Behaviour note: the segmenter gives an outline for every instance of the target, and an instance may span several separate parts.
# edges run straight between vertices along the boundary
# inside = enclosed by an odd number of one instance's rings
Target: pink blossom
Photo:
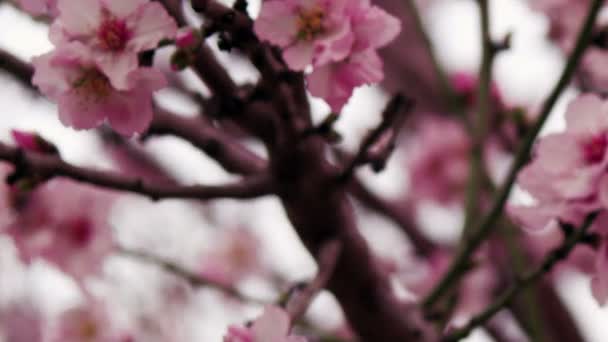
[[[44,15],[57,16],[57,0],[19,0],[21,8],[31,14],[36,16],[40,15]]]
[[[327,102],[334,113],[339,113],[343,107],[351,97],[354,89],[361,85],[379,82],[383,79],[382,62],[376,51],[369,50],[364,52],[352,55],[347,60],[329,64],[317,68],[307,77],[308,89],[313,96],[322,98]]]
[[[383,64],[376,50],[387,45],[400,33],[400,22],[383,10],[376,6],[372,6],[369,0],[348,1],[346,12],[351,21],[354,40],[350,55],[344,59],[327,64],[319,64],[307,78],[308,88],[312,95],[322,98],[329,104],[333,112],[339,113],[344,105],[352,95],[354,89],[362,85],[380,82],[384,77]]]
[[[260,269],[259,250],[260,246],[259,242],[251,232],[245,229],[233,229],[222,236],[220,240],[211,251],[203,256],[201,273],[204,277],[226,285],[231,286],[257,270]]]
[[[291,322],[288,314],[281,308],[274,306],[267,306],[261,316],[257,318],[249,328],[234,326],[229,327],[227,335],[224,338],[224,342],[307,342],[304,337],[289,334]]]
[[[568,107],[566,114],[566,128],[564,132],[551,134],[541,138],[536,148],[534,157],[531,163],[523,169],[518,178],[519,185],[536,199],[536,203],[531,206],[513,206],[509,208],[511,215],[526,228],[533,229],[555,226],[557,220],[578,226],[590,212],[608,207],[608,179],[606,171],[608,164],[608,103],[594,95],[583,95],[572,102]],[[596,255],[596,274],[592,282],[592,292],[600,304],[604,304],[608,297],[607,249],[605,242]],[[601,230],[605,227],[607,217],[603,213],[594,223],[592,229],[604,234]],[[586,254],[577,253],[582,257]],[[584,262],[587,258],[579,260]]]
[[[54,44],[59,46],[71,41],[79,41],[92,51],[90,56],[94,58],[95,62],[102,74],[106,75],[113,88],[122,90],[133,89],[133,84],[129,77],[130,73],[138,68],[138,53],[147,50],[155,48],[161,40],[174,38],[177,28],[174,19],[170,16],[159,2],[151,2],[147,0],[81,0],[77,1],[69,0],[58,0],[58,9],[60,14],[51,27],[50,37]]]
[[[470,107],[475,105],[478,88],[478,77],[472,73],[462,72],[458,72],[451,75],[451,84],[457,94],[462,97],[466,105]],[[493,103],[497,106],[501,107],[502,101],[500,91],[496,83],[492,82],[490,95]]]
[[[80,306],[72,308],[62,313],[51,330],[48,342],[122,342],[123,336],[117,336],[113,331],[112,323],[104,305],[100,302],[90,300]]]
[[[183,28],[178,31],[175,40],[175,45],[180,48],[185,49],[196,49],[201,43],[201,38],[199,32],[192,28]]]
[[[607,152],[608,148],[608,104],[594,95],[583,95],[569,105],[566,114],[566,128],[565,132],[551,134],[541,138],[536,147],[533,161],[523,169],[518,177],[518,184],[539,202],[531,207],[511,206],[510,213],[527,228],[543,228],[556,218],[576,225],[590,212],[608,204],[602,200],[607,198],[608,186],[601,186],[607,182],[605,169],[608,164]],[[602,192],[597,189],[607,189]]]
[[[434,201],[444,204],[450,204],[462,198],[463,192],[466,186],[469,168],[468,155],[471,145],[470,139],[464,127],[458,122],[442,117],[429,115],[424,117],[418,124],[415,136],[412,137],[412,142],[406,147],[408,152],[408,163],[410,174],[411,193],[413,198]]]
[[[354,1],[349,1],[347,7],[347,12],[350,18],[355,41],[351,53],[359,53],[370,49],[375,50],[384,47],[394,40],[401,30],[401,24],[399,20],[379,7],[372,5],[370,0],[358,0]]]
[[[111,251],[113,247],[112,232],[107,220],[110,207],[112,202],[110,194],[64,180],[58,179],[45,183],[29,194],[22,208],[18,208],[19,214],[5,229],[8,234],[13,237],[20,256],[25,262],[30,262],[37,258],[42,258],[51,263],[56,265],[65,272],[79,278],[96,272],[104,259]]]
[[[80,43],[71,43],[62,46],[47,54],[34,58],[35,73],[32,82],[47,96],[52,100],[57,102],[59,107],[59,118],[63,124],[79,129],[90,129],[98,126],[107,120],[112,128],[123,135],[131,135],[145,131],[153,117],[151,100],[153,92],[165,87],[166,81],[162,73],[152,68],[138,68],[128,74],[129,90],[120,90],[114,87],[93,58],[92,52]]]
[[[260,14],[255,22],[254,29],[260,39],[283,48],[283,56],[286,62],[291,69],[300,71],[310,64],[322,65],[329,62],[342,60],[347,57],[351,50],[354,40],[346,8],[347,0],[272,0],[263,2]]]
[[[56,147],[35,133],[12,129],[11,132],[13,139],[17,144],[21,148],[25,150],[45,154],[53,154],[57,153]]]

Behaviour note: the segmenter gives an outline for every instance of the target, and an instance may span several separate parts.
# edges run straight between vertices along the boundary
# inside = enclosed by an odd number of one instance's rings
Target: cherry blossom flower
[[[75,42],[61,46],[50,53],[34,58],[35,73],[32,82],[50,99],[57,102],[59,107],[59,118],[64,125],[79,129],[90,129],[98,126],[107,120],[112,128],[119,133],[129,136],[146,130],[153,116],[151,99],[153,92],[162,88],[167,84],[162,72],[152,68],[138,68],[128,74],[129,90],[120,90],[114,87],[108,78],[94,60],[92,53],[84,45]]]
[[[469,168],[468,156],[471,146],[471,142],[464,127],[457,122],[449,119],[431,115],[423,118],[418,124],[415,136],[411,143],[407,145],[408,157],[408,164],[410,173],[411,195],[418,200],[429,200],[444,204],[451,204],[462,198],[467,181]]]
[[[308,89],[313,96],[322,98],[327,102],[334,113],[339,113],[344,105],[348,102],[355,88],[362,85],[376,83],[383,79],[382,62],[377,54],[372,49],[364,52],[353,55],[344,61],[328,64],[315,69],[307,78]]]
[[[300,71],[312,64],[314,68],[312,73],[308,77],[308,88],[312,95],[325,99],[335,113],[339,112],[351,96],[354,89],[359,86],[378,82],[383,79],[383,64],[375,50],[386,45],[396,37],[400,30],[400,24],[398,20],[377,6],[372,6],[370,0],[338,1],[316,0],[288,0],[284,1],[267,1],[263,3],[261,12],[255,24],[255,31],[259,38],[283,48],[283,57],[289,67],[294,70]]]
[[[161,40],[174,38],[177,28],[175,21],[165,10],[159,2],[151,2],[147,0],[83,0],[79,1],[65,0],[58,0],[58,9],[60,14],[51,27],[50,38],[55,45],[59,46],[71,41],[79,41],[91,50],[91,55],[94,59],[101,73],[105,75],[114,88],[122,90],[133,89],[129,74],[138,68],[138,53],[147,50],[155,48]]]
[[[36,133],[28,132],[14,129],[10,131],[13,138],[17,145],[21,148],[25,150],[39,153],[44,154],[56,154],[57,150],[55,146],[37,134]]]
[[[106,308],[102,303],[90,300],[80,306],[69,309],[62,313],[55,325],[51,330],[48,342],[120,342],[124,341],[124,336],[117,336],[113,329],[111,320],[107,313]]]
[[[523,169],[518,177],[519,185],[533,196],[537,203],[530,206],[513,205],[509,207],[510,214],[525,228],[537,230],[556,226],[557,222],[579,225],[588,214],[599,209],[608,208],[608,179],[606,169],[608,165],[608,103],[595,95],[582,95],[568,106],[566,114],[566,131],[550,134],[539,140],[532,162]],[[608,297],[607,249],[605,242],[596,254],[596,273],[592,282],[592,293],[600,304],[605,304]],[[606,214],[601,214],[590,229],[603,236],[603,228],[608,221]]]
[[[594,95],[583,95],[569,105],[566,114],[566,128],[564,132],[547,135],[538,142],[532,162],[521,171],[518,177],[518,184],[539,202],[532,206],[513,206],[509,208],[513,216],[527,228],[536,229],[544,228],[555,218],[573,224],[578,224],[589,213],[607,204],[605,191],[597,193],[600,188],[608,189],[601,185],[607,183],[605,170],[608,163],[607,153],[608,147],[608,104]]]
[[[367,84],[379,83],[384,77],[383,64],[376,50],[387,45],[400,33],[400,22],[383,10],[376,6],[372,6],[368,0],[349,1],[346,12],[351,21],[354,40],[352,48],[348,57],[325,65],[318,63],[313,71],[307,78],[308,88],[312,95],[322,98],[329,104],[333,112],[338,113],[351,96],[355,88]]]
[[[289,334],[290,326],[290,319],[287,313],[281,308],[274,306],[267,306],[264,310],[263,314],[254,321],[251,327],[247,328],[236,326],[229,326],[227,335],[224,338],[224,342],[306,342],[306,338],[299,336]]]
[[[371,53],[366,56],[362,53],[350,59],[346,62],[341,62],[327,65],[316,69],[312,74],[307,77],[308,87],[312,95],[323,98],[327,102],[334,113],[339,113],[342,108],[351,96],[353,91],[357,86],[368,83],[374,83],[382,80],[381,66],[381,62],[377,55]]]
[[[479,80],[477,76],[471,73],[465,72],[457,72],[450,76],[452,86],[457,95],[463,99],[465,104],[469,107],[476,105],[476,99]],[[496,83],[492,82],[491,87],[490,94],[493,105],[493,107],[502,107],[502,101],[500,91]]]
[[[96,272],[104,259],[111,251],[113,247],[112,232],[107,222],[112,196],[108,193],[96,190],[64,180],[59,179],[48,182],[36,188],[28,197],[23,207],[18,209],[20,214],[4,230],[13,238],[20,256],[25,262],[30,262],[37,258],[41,258],[57,266],[62,270],[78,279]]]
[[[192,28],[188,27],[189,28],[183,28],[178,31],[175,38],[175,44],[178,48],[187,49],[196,49],[200,46],[202,42],[201,37],[199,32]]]
[[[283,56],[290,69],[301,71],[310,64],[322,65],[332,61],[337,61],[345,59],[351,51],[354,40],[351,30],[350,22],[346,12],[347,0],[272,0],[263,2],[260,14],[255,22],[254,29],[260,39],[283,48]]]

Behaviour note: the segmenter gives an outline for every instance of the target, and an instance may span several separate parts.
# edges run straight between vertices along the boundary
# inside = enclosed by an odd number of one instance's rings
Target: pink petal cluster
[[[152,101],[153,92],[162,88],[167,84],[162,72],[152,68],[137,68],[128,74],[128,87],[124,89],[116,88],[95,60],[92,52],[79,42],[67,43],[44,55],[34,58],[35,73],[32,82],[50,99],[57,102],[59,107],[59,118],[64,125],[80,129],[91,129],[107,121],[117,132],[126,135],[132,135],[146,130],[153,116]]]
[[[382,62],[377,54],[376,50],[390,43],[400,31],[400,24],[397,19],[367,0],[271,0],[263,3],[260,15],[255,23],[254,29],[259,38],[282,48],[284,60],[291,69],[301,71],[311,64],[313,68],[307,79],[308,88],[312,95],[320,97],[327,101],[334,112],[339,112],[350,97],[356,87],[381,81],[384,76]]]
[[[530,206],[513,205],[509,207],[510,214],[526,229],[537,230],[552,227],[558,221],[575,225],[579,225],[588,214],[594,211],[608,208],[608,103],[595,95],[588,94],[579,97],[568,106],[566,114],[566,131],[550,134],[541,138],[537,144],[532,162],[521,171],[518,177],[518,185],[535,198],[536,203]],[[603,303],[607,300],[608,287],[605,246],[597,255],[597,275],[594,281],[593,291],[599,301]],[[608,232],[602,230],[606,217],[602,214],[593,228],[603,236]]]
[[[147,50],[155,48],[162,39],[173,38],[177,32],[176,23],[159,2],[151,2],[147,0],[132,0],[128,1],[120,0],[58,0],[58,9],[60,14],[54,22],[51,28],[50,35],[51,40],[57,47],[69,42],[78,41],[87,47],[100,70],[108,79],[115,89],[132,89],[133,84],[129,84],[129,74],[138,68],[138,53]]]
[[[19,215],[3,229],[13,238],[21,258],[26,262],[41,258],[57,266],[62,270],[78,279],[96,272],[104,259],[113,249],[112,233],[107,220],[112,199],[111,195],[88,187],[75,184],[65,180],[56,179],[39,186],[28,195],[21,208],[17,208]]]
[[[48,97],[58,103],[60,120],[66,125],[79,129],[91,129],[107,121],[114,130],[127,136],[146,131],[152,117],[152,93],[166,86],[166,80],[161,72],[152,68],[143,68],[138,66],[138,53],[155,48],[161,40],[175,37],[177,29],[176,24],[160,3],[147,0],[57,0],[57,10],[59,14],[51,26],[50,37],[57,49],[34,59],[35,74],[32,82]]]
[[[32,132],[28,132],[19,130],[11,129],[11,134],[14,140],[18,146],[24,150],[44,154],[54,154],[58,152],[55,146],[37,134]]]
[[[85,304],[66,310],[59,316],[57,321],[54,326],[50,329],[49,336],[45,341],[52,342],[120,342],[125,341],[125,337],[116,333],[106,307],[103,303],[89,299]]]
[[[451,84],[458,96],[461,97],[467,107],[475,106],[477,99],[476,99],[479,81],[477,75],[467,72],[457,72],[451,75]],[[491,100],[495,107],[502,107],[502,103],[501,94],[496,83],[492,82],[490,92]]]
[[[287,313],[281,308],[274,306],[267,306],[264,310],[263,314],[254,321],[251,326],[247,328],[238,326],[230,326],[226,335],[223,342],[307,342],[306,338],[299,336],[289,334],[290,328],[290,319]]]
[[[471,142],[465,128],[459,123],[453,120],[437,116],[429,115],[424,117],[418,122],[415,136],[407,146],[408,156],[408,167],[410,174],[411,195],[418,200],[429,200],[443,204],[451,204],[462,198],[467,181],[469,169],[468,155],[471,147]]]

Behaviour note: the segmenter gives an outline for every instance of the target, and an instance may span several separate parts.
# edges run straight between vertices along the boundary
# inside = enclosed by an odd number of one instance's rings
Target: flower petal
[[[152,2],[146,4],[138,9],[135,13],[129,20],[136,24],[132,32],[133,37],[128,44],[130,49],[137,52],[155,48],[162,39],[170,38],[174,38],[177,32],[177,26],[174,19],[170,16],[161,4],[157,2]]]
[[[260,13],[254,24],[254,30],[257,36],[262,40],[281,47],[285,47],[290,43],[295,40],[297,32],[297,19],[295,6],[285,1],[264,1]]]
[[[90,35],[94,33],[99,25],[101,20],[101,5],[99,0],[80,0],[76,1],[70,0],[59,0],[57,5],[62,26],[72,35]]]

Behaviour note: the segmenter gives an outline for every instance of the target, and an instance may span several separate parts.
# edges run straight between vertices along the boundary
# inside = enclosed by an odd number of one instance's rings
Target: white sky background
[[[195,206],[174,201],[167,201],[156,204],[127,195],[128,205],[117,208],[114,218],[122,242],[137,246],[153,247],[162,254],[188,264],[199,251],[199,247],[214,235],[201,228],[219,225],[233,226],[246,221],[265,241],[265,259],[290,279],[302,279],[314,274],[314,265],[302,247],[275,201],[266,199],[245,204],[225,200],[210,206],[219,210],[214,222],[210,222]],[[548,25],[542,17],[529,11],[522,0],[493,0],[491,8],[494,37],[501,38],[508,32],[513,32],[513,48],[500,55],[496,64],[495,75],[507,102],[536,107],[554,84],[563,63],[562,54],[543,39]],[[42,99],[35,98],[0,74],[0,140],[9,141],[9,128],[37,129],[60,146],[63,157],[74,163],[107,167],[109,162],[98,158],[99,144],[94,135],[62,127],[53,113],[55,108]],[[439,0],[429,13],[428,22],[433,24],[430,34],[436,43],[439,59],[451,71],[463,70],[476,71],[479,56],[477,8],[472,0]],[[24,58],[46,52],[51,48],[43,25],[33,23],[7,6],[0,6],[0,46]],[[150,142],[147,147],[172,160],[173,170],[187,182],[212,182],[228,178],[219,168],[188,145],[176,139],[162,138]],[[590,296],[587,279],[578,276],[564,279],[560,284],[560,290],[576,313],[590,342],[608,342],[608,330],[604,328],[608,318],[608,311],[599,309]],[[345,136],[345,147],[354,148],[365,129],[379,120],[377,113],[387,98],[376,89],[370,87],[358,91],[339,122],[338,128]],[[48,302],[45,308],[52,312],[75,299],[66,280],[40,265],[35,270],[11,280],[13,286],[31,288],[34,293]],[[230,309],[216,311],[208,325],[184,337],[184,341],[218,341],[231,314]],[[398,167],[389,167],[385,173],[374,177],[372,184],[382,192],[390,195],[407,185]],[[142,283],[141,279],[131,279],[130,264],[114,259],[108,266],[116,278],[132,283]],[[387,226],[384,221],[376,217],[362,217],[363,227]],[[332,306],[328,295],[314,304],[313,311],[323,311]],[[215,302],[207,293],[197,294],[197,303],[208,308]],[[436,220],[452,215],[432,210],[425,219]],[[560,116],[553,116],[548,129],[558,129],[562,123]],[[315,107],[321,115],[328,110],[324,104],[315,101]],[[0,294],[10,286],[5,279],[0,279]],[[9,267],[5,257],[0,254],[0,270]],[[179,104],[185,114],[192,110],[187,104]],[[483,341],[487,339],[478,334],[469,341]],[[6,249],[6,241],[0,241],[0,252]],[[565,101],[561,101],[555,112],[561,112]],[[188,165],[179,165],[175,160],[188,160]],[[394,236],[384,237],[384,242],[394,240]],[[122,297],[136,296],[130,292],[125,292]],[[243,70],[239,69],[239,76],[247,77]],[[364,235],[374,238],[364,227]],[[44,287],[39,284],[37,280],[44,279]],[[191,310],[202,312],[200,306]]]

